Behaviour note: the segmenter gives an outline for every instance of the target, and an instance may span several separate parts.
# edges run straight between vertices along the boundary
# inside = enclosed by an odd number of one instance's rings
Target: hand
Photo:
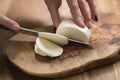
[[[19,30],[20,27],[19,24],[5,16],[1,14],[0,15],[0,24],[3,25],[8,28],[15,31]]]
[[[92,27],[91,21],[93,21],[91,20],[98,21],[98,18],[96,13],[95,4],[94,0],[67,0],[68,5],[71,11],[72,16],[74,21],[78,26],[83,27],[86,25],[89,29],[90,28]],[[52,18],[53,24],[57,27],[60,23],[60,16],[58,12],[58,10],[61,5],[61,0],[45,0],[47,6]],[[83,21],[82,19],[83,16]],[[82,16],[81,14],[82,12]]]

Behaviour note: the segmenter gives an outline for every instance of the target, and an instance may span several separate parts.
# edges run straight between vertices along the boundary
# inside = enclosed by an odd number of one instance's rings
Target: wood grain
[[[101,17],[101,21],[102,21],[104,21],[104,23],[95,24],[98,26],[94,26],[92,29],[92,35],[90,41],[91,44],[95,46],[94,47],[93,49],[89,48],[86,46],[74,43],[71,43],[65,46],[63,46],[64,50],[64,51],[63,55],[57,58],[53,59],[39,56],[35,54],[34,49],[34,42],[29,42],[25,41],[17,40],[19,38],[24,39],[24,35],[22,38],[18,33],[19,36],[17,36],[13,37],[7,46],[6,52],[9,59],[9,60],[19,68],[28,73],[33,75],[45,77],[60,77],[76,73],[78,73],[78,69],[80,73],[98,66],[109,64],[116,61],[120,59],[119,53],[118,53],[120,50],[120,28],[119,26],[114,24],[115,23],[109,23],[106,19],[105,22],[103,17],[103,20]],[[25,40],[34,39],[31,37],[30,39],[30,37]],[[110,18],[109,16],[108,21]],[[111,17],[114,18],[114,17],[115,16]],[[118,16],[117,16],[118,18],[120,17]],[[18,41],[15,41],[16,40]]]
[[[98,8],[97,6],[99,14],[99,18],[102,19],[100,23],[100,24],[103,23],[102,26],[107,27],[110,25],[115,26],[119,26],[120,22],[119,21],[119,15],[118,15],[120,11],[120,6],[119,8],[120,1],[118,0],[110,0],[112,1],[105,0],[107,1],[101,0],[96,0],[97,2]],[[113,65],[115,66],[111,66],[103,68],[97,69],[87,73],[85,73],[82,75],[73,76],[65,79],[68,80],[66,79],[71,80],[75,80],[73,79],[78,80],[76,79],[81,80],[79,79],[83,80],[87,80],[91,79],[94,80],[98,79],[99,80],[103,79],[114,80],[116,79],[119,80],[119,62],[115,64]],[[30,24],[29,23],[31,23],[32,21],[29,22],[30,19],[23,16],[24,17],[19,17],[19,15],[22,15],[18,13],[18,15],[15,15],[14,11],[16,11],[15,7],[13,10],[13,8],[14,6],[13,6],[9,9],[11,10],[10,12],[9,10],[7,15],[13,19],[17,20],[19,23],[19,20],[22,21],[25,26],[32,27],[28,25]],[[113,39],[110,43],[118,42],[116,43],[119,44],[119,39]],[[10,32],[4,32],[6,35],[7,36],[5,37],[10,37],[8,36],[7,35]],[[4,37],[5,35],[1,37],[5,40]],[[36,8],[34,12],[38,11],[37,10]],[[34,22],[37,21],[33,19],[33,22]],[[1,45],[3,41],[4,40],[1,40]],[[31,77],[33,80],[36,78],[33,79],[32,77],[33,76],[28,76]],[[114,30],[112,34],[114,34],[115,31]],[[26,80],[29,78],[23,78]],[[33,27],[36,26],[36,25],[35,23]],[[39,24],[37,24],[37,27],[38,27]],[[20,3],[22,3],[22,0],[21,1]],[[28,16],[31,17],[31,15]],[[19,76],[18,76],[19,78],[21,77]],[[14,68],[13,71],[14,73]],[[20,75],[19,72],[18,74]],[[22,72],[21,75],[23,74]],[[35,2],[34,0],[33,2]],[[13,4],[15,5],[15,3]],[[17,12],[19,12],[18,10]],[[35,18],[37,18],[36,16]],[[97,25],[99,25],[98,23]],[[1,33],[3,33],[2,31]],[[116,36],[115,34],[114,36]],[[32,3],[32,0],[31,1]],[[9,14],[10,13],[12,14]],[[24,16],[24,13],[23,14]],[[17,17],[19,18],[16,18]],[[28,22],[27,21],[28,19]],[[7,39],[8,41],[8,38]],[[99,40],[98,41],[99,43]]]

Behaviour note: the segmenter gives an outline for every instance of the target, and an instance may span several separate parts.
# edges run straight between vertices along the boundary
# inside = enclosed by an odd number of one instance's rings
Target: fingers
[[[81,16],[79,7],[78,2],[77,0],[67,0],[68,5],[71,11],[71,13],[73,17],[74,22],[78,25],[78,26],[83,27],[85,26],[82,20],[82,17]]]
[[[19,30],[20,26],[14,21],[5,16],[1,14],[0,15],[0,24],[1,24],[10,29],[15,31]]]
[[[60,20],[60,16],[58,11],[58,7],[59,8],[61,4],[61,0],[45,0],[47,6],[51,16],[53,23],[57,28],[58,26],[59,25],[61,21]]]
[[[74,22],[79,26],[82,27],[84,27],[85,25],[89,28],[93,27],[92,26],[91,20],[93,19],[94,21],[98,21],[98,18],[96,14],[95,4],[94,0],[67,0],[68,5],[71,11],[71,13],[73,17]],[[57,26],[60,24],[60,16],[58,12],[58,8],[59,8],[61,4],[61,0],[45,0],[46,3],[51,15],[52,19],[54,25]],[[84,18],[84,20],[82,20],[82,16]],[[82,15],[81,14],[82,12]]]
[[[88,3],[87,4],[86,0],[78,0],[78,2],[82,15],[84,18],[84,22],[87,27],[90,28],[92,27],[91,22],[91,15]]]
[[[95,1],[93,0],[86,0],[88,3],[90,8],[91,14],[91,16],[94,21],[98,21],[97,13],[96,12]]]

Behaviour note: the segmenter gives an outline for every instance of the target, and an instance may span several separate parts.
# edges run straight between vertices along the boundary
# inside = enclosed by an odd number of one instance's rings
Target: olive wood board
[[[8,45],[6,46],[6,50],[5,50],[10,61],[19,68],[25,72],[32,75],[44,77],[50,77],[52,78],[57,77],[61,77],[66,76],[77,73],[80,73],[99,66],[110,64],[119,60],[120,58],[119,52],[120,50],[120,26],[117,22],[113,21],[119,19],[119,15],[114,15],[110,14],[110,15],[100,20],[99,23],[95,23],[95,24],[91,30],[92,30],[92,34],[90,40],[90,44],[94,45],[94,48],[90,48],[87,46],[80,44],[72,42],[71,41],[68,45],[62,46],[64,50],[63,54],[60,57],[54,58],[43,57],[36,54],[35,55],[34,49],[34,45],[36,37],[23,34],[18,34],[11,38],[9,41]],[[112,21],[110,19],[111,17]]]

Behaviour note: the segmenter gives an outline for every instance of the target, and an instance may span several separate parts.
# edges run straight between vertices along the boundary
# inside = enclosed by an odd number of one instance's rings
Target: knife
[[[81,42],[76,40],[70,39],[67,40],[77,43],[88,46],[88,47],[93,48],[94,48],[94,46],[88,43]]]
[[[22,28],[21,26],[20,31],[21,32],[26,34],[35,35],[33,36],[38,36],[39,31],[29,29],[25,28]],[[67,39],[70,41],[81,44],[86,45],[92,47],[94,46],[89,44],[90,43],[85,43],[75,40],[71,39]]]
[[[35,36],[38,36],[38,33],[41,33],[38,31],[26,28],[20,27],[19,31],[16,32],[18,33],[22,33]],[[88,43],[85,43],[71,39],[67,39],[70,41],[81,44],[88,46],[92,48],[94,47],[94,46]],[[3,26],[0,26],[0,29],[2,29],[11,31],[13,31]]]
[[[34,30],[21,27],[20,28],[18,31],[15,32],[19,33],[30,34],[28,35],[38,36],[39,31]],[[14,31],[2,25],[0,25],[0,29],[11,31]]]
[[[29,29],[21,27],[19,31],[23,33],[32,35],[37,36],[38,36],[39,31]],[[81,44],[88,46],[92,48],[94,47],[94,46],[88,43],[81,42],[76,40],[71,39],[67,39],[70,41]]]

